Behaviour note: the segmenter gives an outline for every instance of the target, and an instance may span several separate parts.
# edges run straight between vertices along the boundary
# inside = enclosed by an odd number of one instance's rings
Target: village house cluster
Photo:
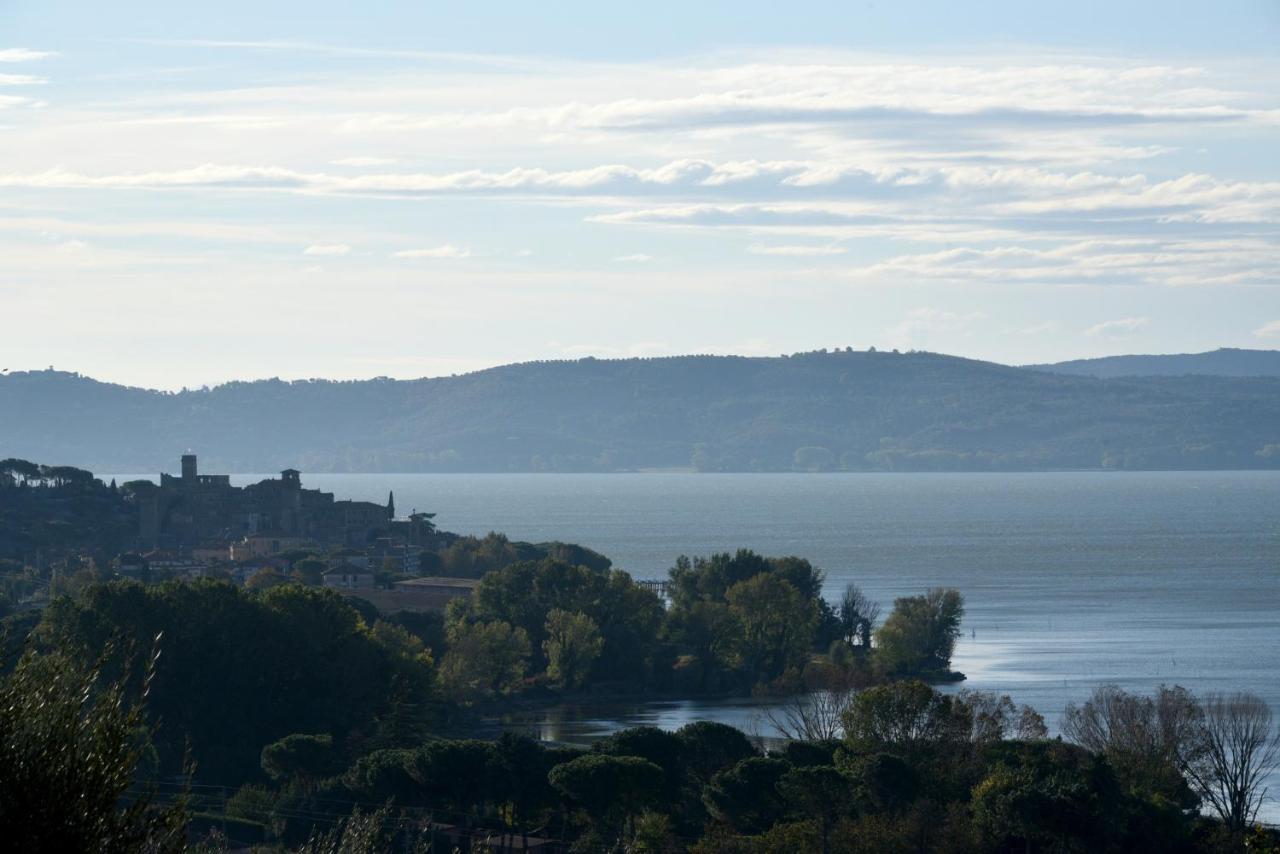
[[[119,576],[146,581],[216,577],[252,585],[284,577],[319,584],[370,600],[381,610],[439,610],[453,598],[469,595],[477,582],[461,578],[419,577],[423,554],[439,546],[432,514],[415,512],[397,518],[393,494],[385,505],[369,501],[335,500],[334,494],[302,487],[300,471],[286,468],[278,477],[242,487],[231,485],[230,476],[200,474],[195,454],[182,456],[180,477],[161,473],[159,484],[135,484],[139,518],[139,550],[119,555],[111,567]]]

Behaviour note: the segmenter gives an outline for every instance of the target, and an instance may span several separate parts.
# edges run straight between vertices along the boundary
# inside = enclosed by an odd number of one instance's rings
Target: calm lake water
[[[436,512],[440,528],[465,533],[504,532],[514,539],[574,541],[598,550],[638,578],[662,578],[676,557],[749,547],[767,555],[800,554],[826,571],[829,599],[854,580],[889,610],[893,598],[940,585],[957,587],[966,597],[967,611],[954,665],[969,676],[967,687],[999,691],[1038,708],[1054,725],[1068,701],[1082,701],[1096,685],[1112,682],[1131,690],[1148,691],[1162,683],[1180,684],[1198,692],[1241,689],[1255,692],[1280,709],[1280,472],[877,474],[353,475],[304,475],[304,484],[351,498],[381,501],[394,489],[397,509]],[[624,726],[646,723],[669,728],[709,717],[764,736],[773,732],[759,704],[744,700],[565,707],[540,713],[523,725],[552,739],[582,743]]]

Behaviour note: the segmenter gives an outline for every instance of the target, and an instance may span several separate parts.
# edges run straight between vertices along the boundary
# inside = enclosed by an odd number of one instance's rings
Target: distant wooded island
[[[855,351],[847,348],[773,357],[696,356],[638,359],[527,362],[444,378],[233,382],[212,388],[165,392],[104,383],[81,375],[51,370],[0,375],[0,445],[8,456],[60,460],[101,471],[154,471],[187,448],[199,447],[212,467],[233,472],[275,471],[281,464],[318,472],[605,472],[676,468],[700,471],[959,471],[1269,469],[1280,468],[1280,351],[1227,350],[1192,355],[1120,357],[1021,368],[924,352]]]

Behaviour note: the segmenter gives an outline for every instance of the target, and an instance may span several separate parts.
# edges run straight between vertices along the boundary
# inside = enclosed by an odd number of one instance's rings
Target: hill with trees
[[[1028,365],[1029,369],[1072,375],[1106,378],[1146,376],[1174,376],[1195,375],[1241,377],[1259,376],[1280,377],[1280,350],[1255,350],[1228,348],[1221,348],[1213,351],[1192,354],[1124,355],[1068,361],[1050,364]]]
[[[1162,376],[1105,379],[1063,375],[927,353],[856,352],[845,350],[766,358],[695,356],[645,359],[527,362],[451,377],[411,380],[237,382],[174,393],[118,386],[63,372],[43,371],[0,376],[0,445],[9,455],[62,460],[103,471],[158,471],[191,447],[213,471],[252,472],[295,467],[309,471],[609,471],[669,467],[714,471],[1157,469],[1280,468],[1280,377]]]

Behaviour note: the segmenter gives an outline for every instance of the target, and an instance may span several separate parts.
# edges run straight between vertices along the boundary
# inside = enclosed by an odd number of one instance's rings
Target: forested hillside
[[[681,466],[713,471],[846,470],[958,470],[1280,468],[1280,378],[1187,376],[1104,379],[1054,374],[933,354],[836,351],[771,358],[693,356],[653,359],[563,361],[516,364],[454,377],[401,381],[257,381],[172,393],[116,386],[73,374],[48,371],[0,376],[0,454],[63,461],[101,471],[153,471],[173,467],[180,452],[195,449],[207,471],[275,471],[290,465],[308,471],[602,471]]]
[[[1193,374],[1199,375],[1244,377],[1255,376],[1280,376],[1280,350],[1256,350],[1221,348],[1214,351],[1199,353],[1152,355],[1123,355],[1026,366],[1031,369],[1056,373],[1107,378],[1131,376],[1179,376]]]

